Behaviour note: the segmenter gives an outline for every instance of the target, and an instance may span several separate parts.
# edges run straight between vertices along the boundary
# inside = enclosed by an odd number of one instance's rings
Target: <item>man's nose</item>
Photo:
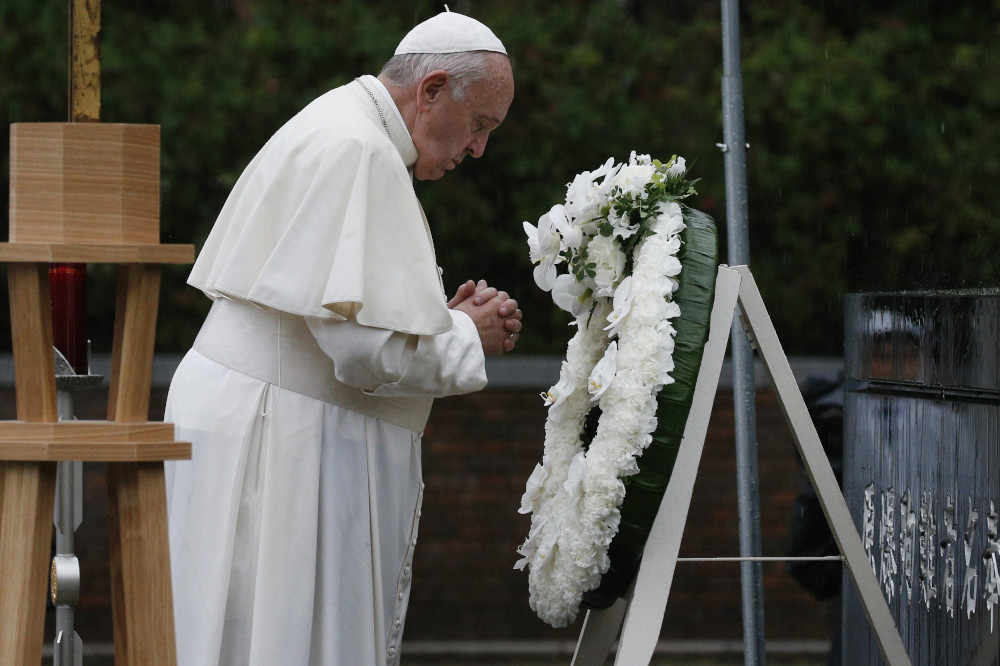
[[[484,154],[488,138],[488,136],[482,137],[475,137],[468,146],[468,150],[472,157],[479,158]]]

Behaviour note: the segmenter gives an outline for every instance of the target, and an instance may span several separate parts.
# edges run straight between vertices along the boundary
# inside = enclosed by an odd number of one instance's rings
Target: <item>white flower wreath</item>
[[[568,187],[565,204],[556,205],[534,225],[524,222],[536,283],[551,294],[556,305],[574,314],[577,331],[568,344],[558,383],[542,395],[548,410],[543,458],[529,477],[519,512],[533,514],[528,538],[517,550],[522,556],[514,568],[529,568],[530,605],[539,617],[556,628],[574,621],[584,593],[597,587],[609,567],[608,548],[618,530],[625,487],[621,479],[638,472],[637,459],[649,445],[656,427],[656,397],[662,387],[672,382],[674,333],[671,322],[681,311],[672,298],[681,268],[677,255],[685,225],[679,200],[694,193],[693,183],[686,180],[685,160],[676,156],[665,164],[633,152],[627,164],[615,164],[612,158],[595,171],[580,173]],[[598,427],[588,446],[582,440],[586,415],[596,405],[602,410]],[[559,275],[556,266],[565,262],[569,271]]]

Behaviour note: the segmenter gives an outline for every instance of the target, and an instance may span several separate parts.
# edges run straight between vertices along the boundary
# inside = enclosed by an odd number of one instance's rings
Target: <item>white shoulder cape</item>
[[[389,130],[388,135],[376,105],[358,81],[333,90],[316,99],[280,129],[248,165],[227,200],[187,280],[213,298],[236,298],[294,314],[332,319],[354,318],[360,324],[414,334],[440,334],[452,328],[427,222],[415,196],[410,169],[418,154],[393,104],[373,77],[363,77],[366,86],[376,97]]]

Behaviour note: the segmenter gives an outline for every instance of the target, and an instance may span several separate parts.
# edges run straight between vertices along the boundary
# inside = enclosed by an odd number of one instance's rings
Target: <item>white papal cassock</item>
[[[463,313],[447,309],[430,235],[412,188],[411,169],[417,153],[390,98],[374,77],[366,77],[319,97],[276,133],[240,176],[188,280],[216,301],[195,343],[178,368],[168,395],[166,420],[175,423],[177,439],[193,443],[192,460],[167,465],[168,511],[178,652],[180,666],[220,664],[361,666],[398,663],[421,501],[420,438],[433,398],[475,391],[485,387],[484,357],[475,324]]]

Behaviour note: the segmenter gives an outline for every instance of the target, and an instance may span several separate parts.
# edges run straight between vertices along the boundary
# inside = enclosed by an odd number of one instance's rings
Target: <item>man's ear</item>
[[[435,70],[424,76],[418,84],[418,105],[422,108],[437,101],[444,92],[450,77],[447,71],[441,70]]]

